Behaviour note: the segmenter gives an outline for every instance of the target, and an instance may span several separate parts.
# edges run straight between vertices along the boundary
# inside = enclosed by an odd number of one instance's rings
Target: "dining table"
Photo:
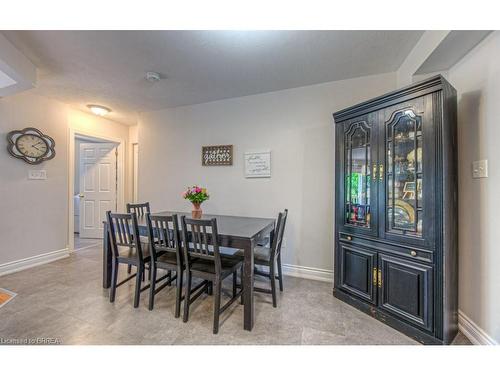
[[[210,219],[215,218],[217,222],[219,246],[227,248],[239,249],[244,251],[242,284],[243,288],[244,318],[244,330],[251,331],[254,325],[254,250],[257,244],[266,242],[274,236],[275,219],[269,218],[246,217],[242,216],[219,215],[203,214],[202,219]],[[109,238],[107,221],[103,221],[103,288],[110,288],[111,283],[112,253]],[[138,224],[140,236],[147,237],[147,226],[145,216],[138,216]],[[175,211],[162,211],[151,215],[165,216],[178,215],[179,220],[181,216],[191,217],[191,213]]]

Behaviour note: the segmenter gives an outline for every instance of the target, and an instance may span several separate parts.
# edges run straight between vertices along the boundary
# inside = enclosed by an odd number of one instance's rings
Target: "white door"
[[[106,210],[116,211],[117,181],[117,160],[116,149],[117,145],[113,143],[82,143],[79,150],[80,156],[80,163],[79,167],[80,179],[80,225],[79,229],[81,238],[102,238],[103,234],[103,227],[102,222],[105,220]]]
[[[136,143],[134,144],[133,145],[133,195],[134,203],[138,203],[138,144]]]

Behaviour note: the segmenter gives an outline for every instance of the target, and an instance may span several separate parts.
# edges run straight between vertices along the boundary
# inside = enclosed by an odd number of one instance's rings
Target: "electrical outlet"
[[[46,170],[29,170],[28,177],[29,180],[46,180],[47,178]]]
[[[474,161],[472,164],[472,175],[474,179],[483,178],[487,178],[488,176],[488,160],[480,160],[478,161]]]

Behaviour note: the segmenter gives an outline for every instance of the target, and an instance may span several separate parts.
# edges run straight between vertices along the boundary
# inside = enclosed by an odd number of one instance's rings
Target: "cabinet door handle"
[[[376,285],[377,285],[377,269],[375,266],[373,269],[373,284]]]
[[[378,287],[381,288],[382,286],[382,274],[381,269],[378,269]]]
[[[372,180],[375,181],[376,181],[377,177],[377,165],[375,162],[372,167]]]
[[[350,236],[346,236],[346,240],[351,241],[352,239],[352,237]]]
[[[384,175],[384,167],[382,163],[379,166],[379,180],[382,181],[383,181]]]

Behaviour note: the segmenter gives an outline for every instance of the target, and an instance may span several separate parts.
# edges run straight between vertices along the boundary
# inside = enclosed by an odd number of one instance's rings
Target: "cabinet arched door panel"
[[[379,211],[380,237],[390,241],[426,248],[433,248],[435,229],[434,225],[437,205],[436,198],[436,129],[439,124],[439,120],[433,112],[433,95],[439,94],[429,94],[384,109],[379,112],[380,135],[379,140],[380,159],[379,174],[379,203],[381,208]]]
[[[337,160],[342,161],[336,165],[336,187],[339,191],[336,203],[337,222],[341,231],[346,233],[367,235],[376,237],[378,233],[377,200],[377,190],[376,179],[373,173],[377,171],[378,160],[377,139],[378,126],[377,125],[378,117],[376,112],[345,121],[337,127],[336,137],[342,141],[337,143]]]

